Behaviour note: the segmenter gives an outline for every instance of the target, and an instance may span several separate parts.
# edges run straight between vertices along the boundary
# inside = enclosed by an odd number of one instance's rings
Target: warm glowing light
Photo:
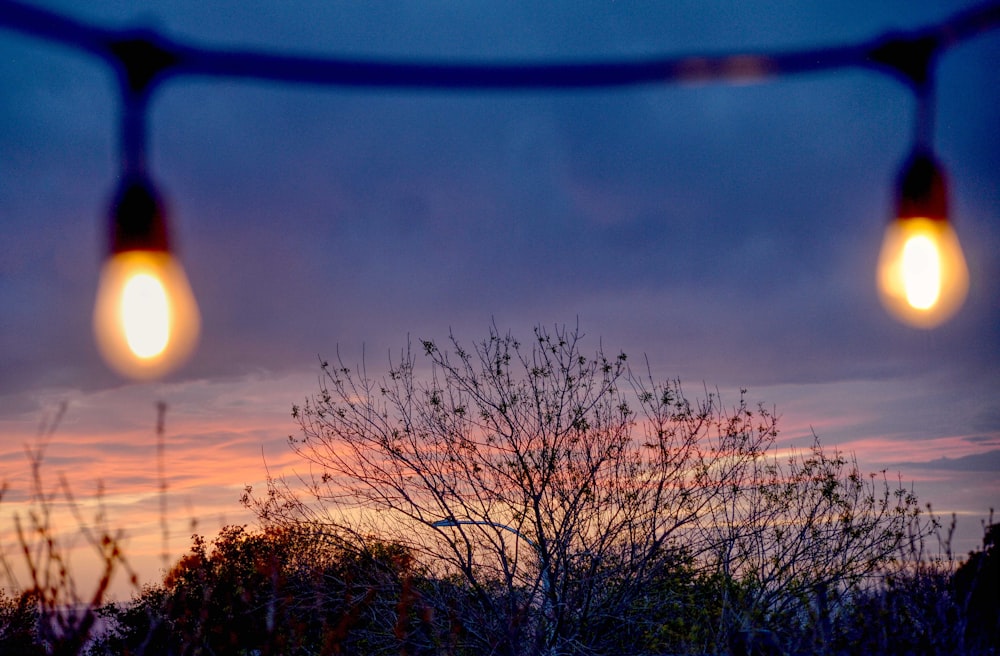
[[[122,295],[121,312],[126,339],[131,350],[137,357],[144,359],[152,358],[162,353],[169,343],[170,333],[169,321],[170,317],[169,304],[166,291],[159,279],[151,275],[143,273],[132,276],[126,283]]]
[[[886,308],[900,320],[915,327],[930,328],[940,325],[956,313],[964,301],[968,290],[968,269],[956,234],[948,221],[936,219],[909,218],[893,221],[886,230],[878,265],[878,285],[881,298]]]
[[[909,238],[903,247],[902,260],[903,277],[907,301],[914,308],[920,310],[929,310],[940,297],[941,277],[940,255],[934,242],[925,235],[918,235]]]
[[[195,348],[200,327],[200,318],[194,297],[183,269],[168,252],[133,250],[114,254],[105,264],[101,274],[94,314],[94,327],[98,345],[107,362],[121,374],[134,379],[149,379],[164,375],[184,362]]]

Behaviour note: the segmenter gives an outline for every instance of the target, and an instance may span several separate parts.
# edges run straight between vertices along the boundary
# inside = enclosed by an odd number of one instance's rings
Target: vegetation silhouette
[[[689,400],[678,381],[655,382],[647,365],[636,375],[624,353],[584,352],[580,329],[538,329],[524,342],[493,327],[486,339],[467,349],[453,336],[446,348],[428,340],[406,346],[384,376],[372,378],[364,367],[322,362],[319,392],[292,411],[302,430],[288,442],[316,475],[294,480],[271,477],[262,492],[248,487],[241,503],[257,512],[259,527],[227,526],[212,540],[196,534],[187,553],[157,582],[138,587],[128,602],[106,602],[107,583],[116,570],[132,575],[114,531],[87,533],[105,568],[94,595],[78,596],[45,509],[56,497],[43,493],[40,473],[45,441],[30,452],[38,505],[17,534],[31,577],[28,585],[0,594],[0,653],[158,656],[208,654],[493,654],[509,656],[619,654],[996,654],[1000,611],[997,589],[999,524],[985,523],[983,547],[961,560],[950,551],[950,533],[911,491],[881,473],[863,474],[853,459],[824,448],[817,437],[801,452],[777,447],[777,414],[741,395],[727,408],[715,391]],[[162,439],[165,407],[158,406],[157,435]]]

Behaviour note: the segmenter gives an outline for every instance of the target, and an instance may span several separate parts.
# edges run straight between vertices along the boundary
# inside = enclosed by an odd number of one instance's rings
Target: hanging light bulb
[[[959,310],[967,295],[969,274],[961,246],[947,215],[947,186],[940,166],[927,149],[916,148],[905,163],[898,182],[896,215],[886,228],[878,264],[878,287],[881,299],[887,310],[899,320],[914,327],[933,328],[948,320]]]
[[[110,366],[126,377],[143,380],[161,377],[183,363],[195,349],[200,327],[200,318],[196,302],[184,270],[170,250],[168,232],[161,205],[150,182],[142,176],[123,179],[112,207],[109,255],[102,268],[94,311],[94,328],[98,347]]]

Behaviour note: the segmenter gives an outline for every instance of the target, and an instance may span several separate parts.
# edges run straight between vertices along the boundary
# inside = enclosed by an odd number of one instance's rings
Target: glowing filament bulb
[[[112,256],[104,265],[99,285],[94,317],[94,329],[101,352],[112,367],[125,376],[137,379],[157,378],[182,364],[192,352],[196,344],[200,326],[200,318],[195,300],[184,271],[170,253],[161,251],[126,251]]]
[[[920,310],[928,310],[936,303],[940,295],[941,285],[941,270],[940,255],[933,241],[924,235],[920,235],[909,238],[903,249],[902,259],[903,275],[907,302],[914,308]]]
[[[957,237],[948,221],[923,218],[910,218],[893,221],[886,230],[878,265],[878,287],[883,304],[896,317],[906,323],[921,328],[931,328],[941,324],[955,314],[964,302],[968,288],[968,269]]]
[[[148,178],[134,173],[122,179],[112,204],[110,215],[108,254],[101,271],[94,311],[93,324],[98,347],[108,364],[124,376],[135,379],[159,378],[184,363],[195,348],[200,328],[200,314],[186,274],[171,250],[168,227],[161,202]]]
[[[170,335],[170,318],[169,303],[166,292],[161,281],[149,274],[136,274],[125,285],[122,297],[121,311],[126,340],[130,349],[137,357],[145,359],[155,357],[164,351],[168,344]]]
[[[967,294],[969,273],[958,238],[948,218],[948,195],[947,182],[941,166],[927,147],[918,145],[903,164],[897,183],[896,211],[885,232],[878,263],[877,279],[878,289],[883,304],[889,312],[902,322],[918,328],[933,328],[951,318],[962,306]]]

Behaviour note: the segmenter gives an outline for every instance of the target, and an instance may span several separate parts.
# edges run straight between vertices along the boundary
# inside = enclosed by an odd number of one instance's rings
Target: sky
[[[317,390],[318,359],[340,355],[377,371],[411,339],[483,339],[492,325],[526,336],[534,326],[579,325],[593,349],[622,350],[663,378],[680,377],[691,396],[716,388],[735,403],[738,388],[778,410],[782,444],[808,447],[814,431],[825,445],[853,453],[865,471],[885,470],[940,512],[958,514],[960,552],[976,547],[981,523],[1000,496],[1000,29],[948,50],[937,66],[935,150],[950,177],[952,215],[970,267],[970,295],[960,315],[932,332],[902,326],[883,312],[874,287],[875,265],[899,167],[912,145],[915,100],[897,80],[865,70],[841,70],[735,85],[668,85],[579,91],[467,91],[338,89],[221,79],[179,78],[156,91],[149,116],[150,172],[167,201],[179,252],[202,310],[200,347],[188,365],[159,383],[129,383],[108,370],[97,353],[90,327],[107,207],[118,176],[118,98],[113,75],[101,62],[76,51],[0,28],[0,474],[8,487],[0,503],[0,540],[13,561],[12,517],[26,518],[33,491],[26,449],[44,445],[43,488],[71,487],[82,524],[120,528],[130,561],[145,582],[188,548],[191,532],[211,534],[224,523],[253,523],[238,496],[271,473],[302,471],[284,443],[297,429],[289,409]],[[291,53],[402,59],[563,61],[785,50],[838,45],[931,24],[975,3],[907,0],[823,2],[755,0],[480,2],[390,0],[365,2],[31,0],[34,4],[109,28],[145,26],[191,44]],[[165,401],[166,539],[161,527],[155,428],[157,402]],[[86,551],[77,523],[57,499],[58,529],[69,547]],[[66,411],[48,437],[46,427],[64,405]]]

